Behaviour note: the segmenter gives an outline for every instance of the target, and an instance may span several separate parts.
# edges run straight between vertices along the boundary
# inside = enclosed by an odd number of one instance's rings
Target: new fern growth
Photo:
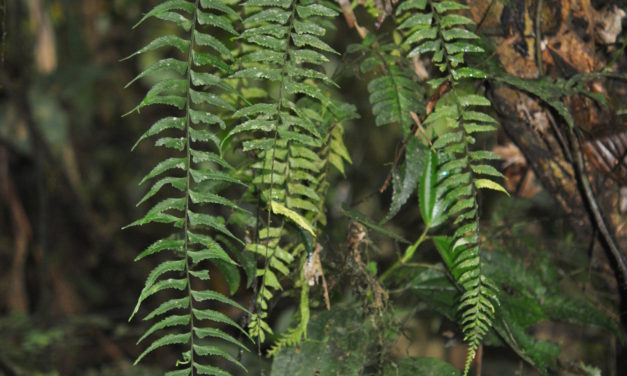
[[[494,179],[503,176],[485,161],[496,157],[490,151],[471,151],[477,133],[493,131],[496,121],[486,114],[472,110],[473,106],[490,106],[490,102],[481,95],[464,93],[463,89],[469,79],[486,77],[485,73],[465,65],[465,54],[483,52],[481,48],[471,43],[479,37],[464,27],[474,22],[457,11],[468,9],[466,5],[453,1],[407,0],[398,7],[397,14],[409,13],[403,17],[398,29],[407,30],[407,36],[404,43],[412,48],[407,57],[421,56],[431,53],[431,61],[444,75],[430,81],[432,88],[450,87],[448,95],[437,103],[434,111],[425,119],[424,124],[437,138],[432,146],[433,150],[428,158],[420,185],[421,199],[421,213],[427,227],[435,227],[447,218],[455,218],[453,222],[455,229],[451,254],[443,255],[446,263],[457,283],[463,290],[458,307],[465,341],[470,344],[464,374],[468,373],[469,367],[484,336],[491,327],[494,316],[494,305],[498,304],[496,289],[482,273],[480,256],[479,213],[477,194],[479,189],[487,188],[507,192]]]
[[[246,348],[227,331],[217,328],[216,324],[242,330],[236,322],[210,305],[215,302],[245,310],[231,299],[206,287],[210,276],[206,262],[217,261],[236,264],[216,239],[217,234],[239,241],[225,225],[225,210],[241,210],[234,202],[221,194],[227,187],[243,184],[230,173],[231,168],[219,153],[220,133],[226,126],[224,119],[236,109],[222,96],[231,89],[223,77],[231,71],[227,62],[232,60],[231,51],[212,34],[225,32],[237,36],[233,23],[239,16],[227,3],[220,0],[202,0],[194,2],[182,0],[170,0],[159,4],[143,17],[139,24],[152,17],[173,22],[181,31],[181,35],[168,35],[157,38],[135,54],[166,47],[180,51],[179,57],[161,60],[137,76],[157,75],[161,78],[148,92],[136,109],[155,104],[169,105],[177,110],[176,115],[164,118],[152,125],[139,140],[158,135],[155,145],[171,150],[172,156],[160,162],[145,177],[142,182],[155,181],[140,203],[162,196],[167,197],[154,205],[145,216],[128,226],[152,223],[172,224],[173,230],[169,237],[156,241],[138,256],[135,260],[169,251],[171,256],[154,268],[148,277],[131,318],[136,314],[145,300],[158,293],[174,290],[173,296],[145,316],[144,320],[158,320],[140,339],[154,338],[143,353],[137,358],[136,363],[154,350],[167,345],[177,345],[184,350],[177,368],[167,374],[172,376],[201,374],[226,375],[225,371],[208,363],[207,357],[221,357],[245,370],[241,363],[215,343],[216,338]]]

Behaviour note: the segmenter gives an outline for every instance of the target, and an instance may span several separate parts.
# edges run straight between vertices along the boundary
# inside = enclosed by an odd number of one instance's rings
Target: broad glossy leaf
[[[444,209],[437,191],[437,183],[438,179],[437,172],[438,158],[436,153],[432,151],[427,153],[426,159],[425,159],[423,172],[420,178],[418,189],[418,194],[420,210],[421,215],[426,227],[430,228],[438,225],[443,222],[445,216]]]

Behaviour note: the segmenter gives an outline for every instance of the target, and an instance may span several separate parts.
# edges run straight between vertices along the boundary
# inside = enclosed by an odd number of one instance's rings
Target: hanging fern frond
[[[425,107],[423,99],[424,91],[420,85],[408,59],[403,56],[399,46],[393,43],[381,43],[370,35],[359,44],[350,45],[347,50],[352,53],[362,53],[362,60],[359,66],[361,72],[373,75],[368,85],[369,99],[377,127],[392,124],[398,124],[402,130],[403,136],[407,139],[414,125],[411,113],[421,116],[425,114]],[[387,221],[394,217],[407,202],[416,188],[424,149],[418,140],[412,138],[407,141],[406,157],[399,169],[392,171],[392,183],[393,191],[390,209],[383,222]]]
[[[329,59],[323,54],[336,52],[321,39],[326,32],[320,19],[337,16],[337,12],[323,2],[250,0],[243,4],[247,16],[243,22],[246,29],[240,37],[245,41],[244,54],[240,60],[242,68],[232,76],[249,84],[257,83],[261,86],[275,87],[278,92],[271,95],[269,90],[251,104],[237,111],[233,116],[241,122],[228,134],[227,139],[237,136],[242,142],[243,151],[255,153],[256,161],[250,165],[254,194],[261,200],[265,213],[259,220],[255,241],[246,248],[263,259],[263,266],[256,272],[261,281],[257,299],[257,309],[249,325],[250,334],[262,342],[271,329],[264,321],[268,308],[268,302],[281,288],[280,277],[290,273],[290,266],[295,258],[288,250],[294,249],[293,241],[285,240],[289,226],[295,226],[306,238],[315,239],[316,235],[314,220],[319,213],[320,199],[315,187],[320,175],[320,158],[316,152],[322,145],[324,135],[318,127],[322,121],[320,114],[312,109],[298,105],[298,97],[307,97],[329,111],[334,111],[335,103],[325,95],[324,85],[335,85],[319,68]]]
[[[430,80],[431,87],[437,88],[445,84],[451,88],[448,94],[439,100],[434,111],[423,121],[426,128],[437,137],[432,145],[435,152],[431,152],[426,162],[419,189],[422,216],[426,226],[432,228],[451,218],[455,227],[454,241],[450,254],[442,254],[451,273],[463,291],[458,306],[465,341],[469,347],[464,373],[468,373],[470,365],[483,338],[491,326],[494,318],[494,306],[498,303],[496,288],[481,272],[478,194],[479,189],[492,189],[507,192],[495,179],[503,177],[498,171],[485,162],[496,157],[490,151],[470,150],[478,133],[495,131],[496,121],[484,113],[474,110],[474,107],[490,106],[490,102],[483,96],[464,92],[463,87],[467,79],[487,77],[482,71],[465,65],[464,53],[481,53],[482,49],[471,42],[479,37],[464,27],[474,24],[472,20],[458,13],[469,8],[465,5],[452,1],[407,0],[398,7],[397,14],[404,14],[399,29],[408,30],[404,44],[411,47],[408,57],[430,54],[432,63],[445,75]]]
[[[302,340],[307,338],[307,327],[310,318],[309,295],[309,286],[305,278],[304,270],[303,266],[306,261],[306,257],[303,257],[300,267],[301,271],[299,281],[301,290],[300,295],[298,323],[295,327],[289,329],[276,340],[267,354],[268,357],[272,357],[276,355],[285,348],[299,344]]]
[[[312,220],[313,225],[316,229],[316,235],[320,232],[319,226],[326,226],[326,211],[325,207],[327,194],[330,185],[329,176],[331,166],[343,176],[345,176],[345,165],[353,163],[344,142],[343,138],[344,130],[343,122],[359,118],[355,106],[335,100],[334,105],[335,110],[332,112],[321,106],[321,104],[306,98],[302,98],[298,103],[304,107],[309,108],[321,114],[321,122],[317,125],[320,130],[324,134],[321,146],[316,153],[319,159],[318,166],[319,173],[316,182],[310,186],[320,199],[318,205],[318,212]]]
[[[137,25],[152,17],[173,22],[182,30],[184,36],[168,35],[157,38],[132,56],[163,47],[169,47],[179,51],[182,57],[162,59],[141,73],[131,82],[148,75],[166,77],[155,83],[135,110],[154,104],[169,105],[180,111],[176,114],[158,121],[143,134],[138,142],[150,137],[159,136],[154,145],[172,150],[172,156],[160,162],[144,178],[141,182],[155,181],[139,203],[151,200],[158,194],[169,196],[153,206],[144,217],[128,226],[156,223],[170,223],[175,229],[170,237],[156,241],[138,256],[135,260],[166,251],[172,252],[172,256],[154,268],[149,275],[131,317],[137,314],[143,302],[151,296],[166,290],[175,290],[174,297],[160,305],[145,316],[144,320],[159,320],[140,338],[139,343],[151,336],[156,337],[137,359],[136,364],[154,350],[166,345],[177,345],[185,349],[176,369],[167,375],[185,375],[204,374],[227,375],[226,371],[211,365],[206,357],[221,357],[245,370],[241,363],[215,343],[216,339],[246,347],[226,331],[215,327],[216,324],[244,331],[235,321],[219,311],[208,307],[207,302],[221,303],[247,311],[235,301],[206,287],[206,282],[210,277],[206,261],[236,265],[219,241],[221,236],[242,243],[225,225],[224,210],[241,211],[237,204],[222,194],[225,188],[244,184],[231,173],[232,167],[217,153],[220,140],[218,131],[226,127],[224,119],[236,109],[220,96],[230,89],[222,77],[231,70],[227,62],[232,60],[230,49],[210,34],[219,30],[237,36],[231,23],[239,17],[232,8],[222,1],[204,0],[193,2],[182,0],[170,0],[159,4],[144,16]],[[166,192],[167,185],[173,188]]]
[[[319,127],[326,135],[322,144],[317,153],[319,174],[316,182],[306,189],[319,197],[318,211],[314,218],[309,218],[315,228],[316,235],[320,232],[320,226],[326,226],[325,200],[329,186],[329,170],[331,166],[338,170],[343,176],[345,172],[344,164],[352,162],[342,138],[343,132],[342,121],[358,117],[355,107],[344,103],[336,102],[337,111],[333,113],[320,109],[323,122]],[[301,287],[300,295],[299,312],[297,316],[298,324],[282,333],[272,346],[266,355],[274,356],[287,347],[295,346],[307,337],[307,327],[309,320],[309,286],[311,282],[306,279],[305,264],[311,262],[315,255],[311,253],[312,245],[305,241],[297,245],[292,253],[294,257],[300,257],[300,277],[297,283]],[[319,109],[321,105],[307,98],[303,98],[297,103],[308,108]]]
[[[453,235],[453,243],[449,253],[441,253],[455,280],[464,290],[458,306],[465,341],[469,344],[469,354],[466,365],[466,372],[483,337],[489,329],[494,318],[494,306],[498,304],[496,288],[481,272],[479,213],[477,198],[479,189],[492,189],[506,192],[504,188],[493,179],[502,177],[501,173],[485,162],[499,157],[488,151],[471,151],[469,146],[475,143],[474,137],[477,133],[493,130],[495,121],[485,114],[472,110],[469,106],[490,105],[484,97],[472,94],[455,97],[457,105],[446,105],[436,109],[425,121],[426,126],[446,129],[435,141],[433,145],[440,157],[432,151],[428,157],[420,184],[421,213],[426,226],[434,227],[451,218],[456,229]],[[454,97],[458,94],[454,88],[450,95]]]
[[[381,126],[391,124],[399,124],[405,137],[409,133],[413,123],[410,113],[424,114],[423,89],[417,82],[417,78],[408,60],[402,56],[397,45],[390,43],[381,44],[373,38],[366,38],[360,45],[352,45],[349,51],[365,53],[365,57],[359,66],[361,72],[375,75],[368,84],[369,99],[376,125]]]

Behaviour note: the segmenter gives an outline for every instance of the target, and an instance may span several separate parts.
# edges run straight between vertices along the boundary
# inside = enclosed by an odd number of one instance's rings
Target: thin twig
[[[622,278],[622,284],[627,283],[627,261],[615,241],[609,230],[604,218],[600,207],[594,195],[590,182],[586,173],[583,155],[580,145],[580,141],[573,129],[569,127],[569,132],[571,139],[571,145],[573,149],[575,168],[586,199],[588,203],[593,219],[602,237],[606,243],[611,253],[614,258]]]
[[[414,121],[416,125],[418,130],[423,136],[429,145],[431,149],[433,149],[433,145],[430,138],[427,134],[419,118],[415,112],[410,111],[410,115]]]
[[[477,27],[475,31],[477,34],[480,32],[484,25],[485,20],[486,20],[489,13],[495,1],[496,0],[491,0],[491,1],[483,14],[481,19],[480,20],[477,24]]]
[[[543,66],[542,56],[541,41],[542,29],[541,25],[542,21],[542,12],[543,0],[537,0],[537,4],[535,22],[535,43],[536,61],[538,72],[538,76],[540,77],[544,75]]]

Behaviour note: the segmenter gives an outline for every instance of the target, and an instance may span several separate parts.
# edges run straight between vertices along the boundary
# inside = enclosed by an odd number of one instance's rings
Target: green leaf
[[[321,4],[310,4],[312,5],[302,6],[297,5],[296,10],[300,18],[308,18],[313,16],[330,17],[334,17],[338,15],[336,11]]]
[[[146,316],[142,319],[145,321],[151,320],[156,317],[171,311],[173,310],[186,309],[189,307],[190,298],[187,295],[186,297],[177,299],[171,299],[163,303],[152,311]]]
[[[223,30],[233,35],[238,35],[237,31],[233,27],[230,20],[227,17],[201,11],[197,11],[197,20],[200,25],[207,25],[215,27]]]
[[[153,333],[159,330],[175,326],[188,326],[190,321],[190,314],[184,315],[175,315],[169,316],[151,326],[137,342],[137,345]]]
[[[234,202],[223,197],[219,195],[209,192],[197,192],[193,190],[189,190],[189,196],[193,203],[200,204],[216,204],[228,207],[237,210],[246,210],[237,206]]]
[[[192,290],[192,296],[195,301],[200,302],[208,301],[212,301],[212,300],[227,304],[237,308],[247,313],[251,313],[248,310],[232,299],[225,296],[218,292],[211,290],[206,290],[200,291]]]
[[[493,190],[500,191],[504,193],[509,196],[509,194],[505,188],[501,185],[491,180],[487,179],[476,179],[474,182],[475,186],[479,189],[488,189]]]
[[[240,281],[241,281],[239,269],[233,263],[229,263],[218,261],[214,261],[214,265],[220,270],[226,281],[229,288],[229,292],[232,296],[237,292],[240,286]]]
[[[185,333],[181,334],[168,334],[151,343],[151,345],[141,354],[140,354],[133,364],[136,365],[147,355],[156,349],[164,346],[176,344],[186,344],[190,342],[191,337],[191,333]]]
[[[166,372],[164,376],[190,376],[191,374],[191,368],[188,368],[184,369]]]
[[[183,251],[184,242],[183,240],[167,239],[162,239],[155,242],[148,247],[141,253],[136,257],[134,261],[138,261],[142,259],[147,256],[158,253],[164,250],[171,250],[175,252],[175,253]]]
[[[178,26],[186,32],[189,32],[192,26],[192,21],[188,18],[184,16],[177,12],[164,12],[159,14],[155,15],[155,17],[162,20],[171,22]]]
[[[464,25],[473,25],[474,21],[467,17],[457,14],[448,14],[440,18],[440,24],[442,28],[447,28],[451,26]]]
[[[433,15],[430,13],[425,14],[423,13],[416,13],[409,17],[398,26],[398,29],[409,29],[417,26],[426,27],[430,26],[433,18]]]
[[[202,356],[219,356],[224,358],[234,364],[235,364],[244,370],[245,373],[248,370],[238,361],[231,355],[217,346],[207,345],[199,345],[195,343],[193,346],[193,350],[195,354]]]
[[[256,13],[245,19],[244,23],[246,28],[250,28],[250,25],[268,22],[284,25],[287,23],[291,16],[291,12],[286,10],[282,10],[278,8],[268,8]]]
[[[418,186],[418,195],[420,211],[423,220],[427,228],[432,228],[442,223],[446,216],[444,209],[437,190],[438,172],[437,166],[438,164],[438,157],[434,151],[428,152],[425,160],[424,167]]]
[[[194,4],[188,1],[184,0],[168,0],[156,6],[143,17],[138,23],[133,26],[133,29],[137,27],[150,17],[157,17],[164,14],[174,10],[178,10],[188,14],[192,14],[194,10]]]
[[[314,230],[310,223],[306,219],[296,212],[290,209],[284,205],[276,201],[271,201],[271,209],[273,213],[277,215],[281,215],[286,217],[292,221],[304,230],[308,232],[315,237],[316,235]]]
[[[249,351],[248,348],[239,341],[232,336],[221,330],[216,328],[202,328],[196,327],[194,329],[194,333],[197,337],[202,339],[210,337],[211,338],[218,338],[224,340],[241,348],[246,351]]]
[[[419,141],[416,137],[411,137],[407,145],[405,156],[404,170],[399,183],[394,185],[394,190],[389,212],[384,220],[387,221],[396,215],[414,192],[417,187],[420,174],[424,168],[425,160],[430,157],[426,154],[430,154],[426,149]]]
[[[225,2],[221,0],[200,0],[200,3],[203,9],[212,9],[220,11],[230,16],[235,18],[240,19],[239,14],[235,11]]]
[[[181,291],[187,287],[187,279],[166,279],[152,284],[150,288],[144,288],[129,319],[129,322],[139,310],[141,304],[144,300],[158,292],[168,289],[173,289]]]
[[[201,213],[195,213],[189,210],[187,214],[188,215],[190,223],[192,227],[204,227],[213,229],[243,244],[239,238],[234,235],[228,230],[224,224],[224,220],[222,217],[218,217],[207,214]]]
[[[427,0],[406,0],[402,2],[399,5],[396,10],[396,14],[397,16],[401,14],[403,12],[409,10],[415,9],[420,10],[424,10],[426,6],[427,2]]]
[[[194,40],[197,45],[210,47],[220,54],[225,57],[229,60],[233,59],[231,52],[221,41],[209,34],[199,32],[195,30],[194,33]]]
[[[232,376],[230,373],[216,367],[208,365],[203,365],[197,362],[194,362],[193,366],[196,371],[196,373],[200,375],[221,376]]]
[[[448,269],[451,270],[453,269],[454,261],[453,248],[454,238],[447,236],[434,236],[432,238],[435,246],[443,260]]]
[[[294,43],[297,47],[301,47],[310,46],[323,51],[340,54],[327,44],[317,37],[313,35],[303,34],[301,35],[297,34],[293,34],[292,39]]]
[[[230,318],[224,314],[220,312],[211,310],[200,310],[194,308],[192,311],[195,318],[202,321],[207,320],[215,322],[229,325],[237,329],[246,335],[246,332],[234,321]]]

